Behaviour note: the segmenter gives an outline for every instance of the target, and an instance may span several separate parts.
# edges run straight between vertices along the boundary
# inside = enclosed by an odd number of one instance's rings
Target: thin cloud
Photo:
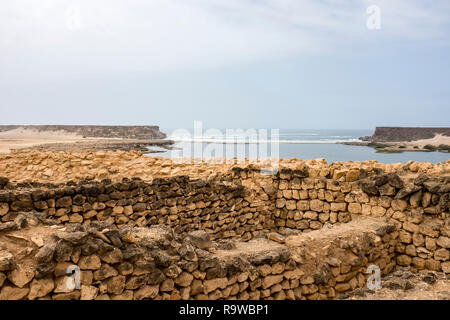
[[[207,68],[274,59],[295,55],[329,54],[351,43],[353,47],[374,41],[365,25],[367,5],[375,4],[380,7],[382,14],[382,28],[376,41],[402,40],[425,41],[429,44],[449,44],[450,5],[448,1],[403,0],[393,1],[386,0],[368,1],[329,0],[325,1],[299,0],[181,0],[147,1],[142,0],[120,1],[103,0],[67,1],[51,0],[37,2],[33,0],[4,1],[0,5],[0,66],[2,73],[0,80],[37,81],[44,79],[59,79],[78,75],[85,76],[114,72],[146,72],[188,68]],[[80,28],[68,28],[68,9],[72,6],[80,10]]]

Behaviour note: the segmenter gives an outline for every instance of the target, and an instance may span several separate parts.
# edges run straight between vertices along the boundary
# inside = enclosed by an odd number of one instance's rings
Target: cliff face
[[[166,134],[160,131],[158,126],[113,126],[91,125],[5,125],[0,127],[0,132],[3,132],[21,128],[40,131],[62,131],[67,133],[76,134],[84,137],[97,138],[113,138],[136,139],[161,139],[166,138]]]
[[[428,139],[432,138],[437,134],[441,134],[446,136],[450,136],[450,128],[435,128],[413,127],[376,127],[374,134],[370,137],[365,137],[362,139],[367,141],[386,142],[412,141],[423,139]]]

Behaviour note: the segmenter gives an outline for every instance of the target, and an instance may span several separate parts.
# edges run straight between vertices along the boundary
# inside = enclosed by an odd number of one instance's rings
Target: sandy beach
[[[148,139],[139,138],[135,138],[121,137],[114,137],[118,131],[108,132],[102,132],[104,136],[86,137],[81,134],[60,130],[41,130],[27,127],[29,128],[17,128],[10,130],[0,132],[0,154],[8,154],[13,150],[29,149],[38,150],[69,151],[104,150],[121,150],[125,151],[134,150],[140,151],[144,153],[155,153],[162,152],[157,148],[169,148],[173,142],[170,140],[152,138],[150,134]],[[156,150],[149,149],[148,146],[156,146]],[[85,128],[89,131],[89,126]],[[119,126],[117,130],[121,130]]]
[[[44,132],[40,132],[36,130],[26,129],[20,129],[16,129],[4,132],[0,132],[0,154],[8,154],[11,150],[31,147],[43,144],[56,143],[71,143],[92,140],[96,139],[87,139],[75,134],[71,134],[59,131]]]
[[[401,145],[405,145],[409,147],[412,147],[417,146],[422,149],[425,145],[439,146],[440,145],[450,145],[450,136],[445,136],[441,134],[436,134],[434,138],[428,139],[420,139],[422,140],[400,142],[397,144]]]

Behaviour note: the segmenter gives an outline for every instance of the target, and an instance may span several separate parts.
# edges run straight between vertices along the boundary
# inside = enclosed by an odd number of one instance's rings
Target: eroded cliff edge
[[[361,138],[361,140],[367,141],[380,142],[389,142],[412,141],[433,138],[436,134],[440,134],[444,136],[450,136],[450,128],[443,127],[439,128],[417,127],[376,127],[375,131],[373,135]]]
[[[134,139],[161,139],[166,138],[166,134],[160,131],[159,126],[152,125],[148,126],[117,126],[95,125],[4,125],[0,127],[0,132],[10,131],[18,129],[33,130],[40,132],[47,131],[49,132],[54,131],[61,131],[66,133],[79,135],[88,138],[111,138]]]

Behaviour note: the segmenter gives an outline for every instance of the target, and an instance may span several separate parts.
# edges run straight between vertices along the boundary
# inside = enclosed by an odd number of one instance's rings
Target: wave
[[[198,138],[192,138],[172,137],[168,137],[175,142],[194,143],[207,143],[230,144],[276,144],[274,143],[283,144],[334,144],[342,142],[362,142],[358,139],[332,139],[310,140],[267,140],[235,139],[220,139]]]

